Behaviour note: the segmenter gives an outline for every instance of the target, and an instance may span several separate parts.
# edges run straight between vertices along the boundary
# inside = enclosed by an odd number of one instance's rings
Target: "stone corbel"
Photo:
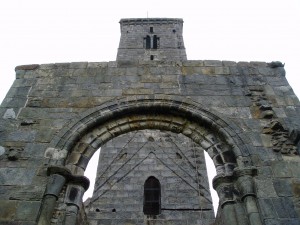
[[[251,225],[262,225],[256,201],[256,196],[254,183],[253,176],[257,175],[257,170],[254,168],[250,167],[250,168],[239,169],[235,169],[234,171],[234,175],[237,179],[236,184],[241,196],[241,198],[245,206],[250,224]]]

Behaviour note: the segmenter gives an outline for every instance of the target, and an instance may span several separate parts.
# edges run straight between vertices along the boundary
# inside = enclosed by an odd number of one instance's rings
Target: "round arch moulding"
[[[216,167],[229,165],[237,163],[240,168],[253,165],[248,157],[248,139],[245,135],[241,135],[241,129],[230,120],[203,106],[186,98],[176,96],[173,97],[167,96],[152,98],[148,96],[142,96],[138,98],[133,96],[133,97],[122,98],[107,102],[95,108],[87,110],[86,112],[75,118],[53,139],[45,154],[50,151],[56,151],[56,164],[60,164],[71,168],[72,172],[78,175],[82,175],[88,162],[96,150],[109,140],[119,135],[132,131],[144,129],[154,129],[167,130],[176,133],[181,133],[189,137],[195,142],[201,145],[208,153],[213,160]]]

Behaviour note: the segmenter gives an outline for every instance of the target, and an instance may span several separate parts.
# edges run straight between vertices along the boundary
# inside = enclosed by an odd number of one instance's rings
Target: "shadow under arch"
[[[116,136],[135,130],[150,129],[157,129],[169,131],[176,133],[181,133],[200,145],[206,150],[214,162],[218,174],[214,182],[214,187],[217,191],[220,198],[220,204],[223,209],[226,206],[227,212],[223,214],[235,218],[235,210],[232,205],[236,198],[233,193],[235,182],[241,186],[241,199],[248,199],[247,203],[256,205],[256,201],[254,187],[252,178],[255,174],[253,169],[251,160],[248,156],[248,142],[247,137],[243,135],[241,129],[228,119],[223,116],[222,117],[201,105],[186,98],[175,96],[167,96],[152,98],[148,96],[133,97],[122,98],[107,102],[95,108],[88,110],[63,129],[52,141],[49,147],[46,151],[58,153],[54,164],[63,166],[69,175],[73,177],[82,177],[85,169],[94,152],[105,143]],[[81,180],[68,185],[66,196],[66,203],[72,211],[76,205],[78,211],[83,193],[85,188]],[[256,215],[255,222],[238,221],[238,219],[228,219],[230,225],[245,224],[260,224],[258,209],[255,208],[249,213],[253,219],[253,213]],[[76,216],[66,213],[66,224],[75,224]],[[64,174],[54,169],[48,174],[55,175],[64,176]],[[79,194],[70,197],[70,195],[74,187]],[[245,180],[238,182],[240,177]],[[228,196],[228,190],[232,190]],[[251,201],[247,198],[251,196]]]

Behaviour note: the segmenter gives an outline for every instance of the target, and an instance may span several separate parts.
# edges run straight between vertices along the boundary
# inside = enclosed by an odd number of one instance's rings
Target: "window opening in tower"
[[[161,213],[161,189],[159,180],[152,176],[145,181],[144,186],[144,200],[143,211],[145,215],[157,215]]]

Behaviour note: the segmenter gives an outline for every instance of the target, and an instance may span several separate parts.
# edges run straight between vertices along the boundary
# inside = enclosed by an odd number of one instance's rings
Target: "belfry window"
[[[157,215],[161,213],[161,189],[159,180],[152,176],[145,181],[144,188],[144,200],[143,211],[145,215]]]
[[[146,47],[145,45],[146,49],[150,49],[151,47],[151,38],[148,34],[145,39],[146,43]]]
[[[153,37],[153,49],[157,49],[159,46],[159,36],[158,38],[155,34]]]
[[[156,36],[158,35],[152,35],[154,36],[146,35],[148,36],[144,37],[144,44],[143,44],[145,49],[158,49],[160,46],[160,38]]]

